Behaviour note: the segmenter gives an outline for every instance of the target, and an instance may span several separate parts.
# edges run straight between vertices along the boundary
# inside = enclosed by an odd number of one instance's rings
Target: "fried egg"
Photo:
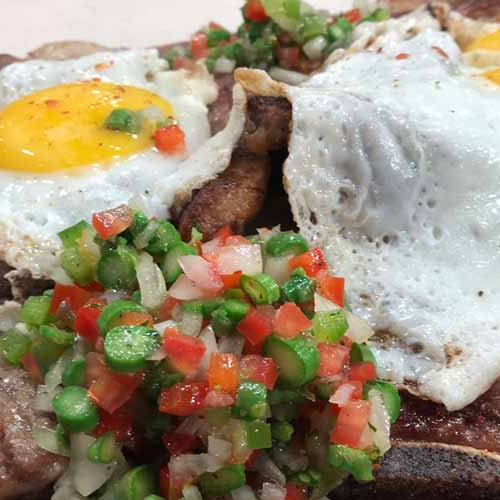
[[[375,51],[350,55],[296,88],[266,81],[263,74],[242,75],[254,88],[260,86],[266,93],[283,93],[293,104],[293,124],[287,160],[284,167],[284,179],[294,216],[302,233],[315,245],[322,245],[334,272],[346,278],[348,304],[378,331],[372,345],[377,358],[379,376],[405,386],[417,394],[445,404],[448,410],[459,410],[476,399],[500,376],[500,117],[500,88],[490,79],[463,64],[461,51],[447,33],[429,31],[405,42]]]
[[[0,72],[0,258],[18,269],[29,269],[34,275],[65,279],[57,262],[58,232],[82,219],[89,219],[92,213],[140,198],[149,216],[168,217],[170,207],[176,198],[211,179],[228,165],[233,147],[243,129],[245,100],[241,89],[236,89],[235,106],[227,129],[211,139],[206,106],[217,97],[217,87],[211,75],[201,66],[193,71],[167,71],[165,62],[154,48],[119,52],[99,53],[77,59],[62,61],[35,60],[11,64]],[[168,155],[155,149],[151,130],[146,128],[134,134],[104,128],[105,119],[114,108],[140,110],[151,107],[176,120],[185,134],[187,155]]]

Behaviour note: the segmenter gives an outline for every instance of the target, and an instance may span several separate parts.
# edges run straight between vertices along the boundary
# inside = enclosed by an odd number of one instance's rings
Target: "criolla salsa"
[[[74,284],[57,283],[54,289],[28,299],[22,307],[19,324],[0,338],[1,353],[8,362],[22,365],[39,384],[35,408],[56,414],[57,427],[34,429],[34,439],[43,449],[70,457],[68,472],[57,482],[53,499],[79,499],[86,497],[113,500],[231,498],[235,500],[296,500],[322,497],[351,474],[358,481],[372,481],[374,469],[390,446],[390,425],[399,415],[399,396],[394,386],[376,379],[375,359],[366,342],[373,332],[344,302],[344,279],[330,274],[321,248],[311,248],[300,234],[264,229],[249,237],[234,235],[229,227],[221,228],[212,240],[205,243],[196,228],[189,243],[183,242],[173,224],[149,217],[125,205],[93,215],[91,224],[83,221],[59,233],[62,244],[61,264]]]

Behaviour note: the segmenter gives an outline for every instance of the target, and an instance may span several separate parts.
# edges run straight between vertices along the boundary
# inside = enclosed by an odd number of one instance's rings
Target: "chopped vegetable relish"
[[[373,480],[373,469],[390,446],[390,425],[399,417],[399,392],[389,383],[376,379],[375,359],[366,342],[374,332],[344,304],[344,279],[330,275],[321,248],[311,248],[300,234],[264,229],[249,237],[234,235],[228,226],[218,231],[213,240],[204,243],[195,229],[190,243],[183,242],[174,226],[124,205],[92,216],[92,225],[83,221],[61,232],[62,265],[75,284],[56,283],[54,290],[27,299],[20,313],[21,323],[0,338],[1,356],[14,365],[21,364],[39,384],[36,407],[56,414],[56,429],[35,428],[34,437],[43,449],[72,457],[70,469],[57,486],[81,495],[110,500],[195,499],[221,497],[296,500],[324,496],[350,474],[358,481]],[[128,465],[123,452],[134,458]]]
[[[231,34],[228,30],[213,22],[205,29],[198,31],[191,39],[188,47],[179,46],[170,50],[165,56],[173,69],[189,68],[194,60],[205,59],[209,71],[217,73],[230,73],[237,67],[242,66],[266,69],[275,66],[308,74],[318,68],[328,55],[336,49],[349,45],[351,34],[356,25],[363,22],[378,22],[390,18],[390,12],[379,7],[366,17],[362,17],[360,10],[356,8],[338,16],[331,16],[323,11],[315,10],[302,0],[247,0],[242,9],[243,21],[235,34]]]

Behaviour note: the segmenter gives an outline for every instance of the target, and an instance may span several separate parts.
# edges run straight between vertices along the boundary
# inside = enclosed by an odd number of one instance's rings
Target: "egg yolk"
[[[500,86],[500,69],[495,69],[483,73],[482,76],[486,78],[495,84]]]
[[[106,129],[104,125],[106,118],[113,109],[120,108],[138,110],[151,106],[159,107],[167,117],[173,114],[172,106],[159,96],[145,89],[129,86],[97,81],[66,84],[42,90],[26,96],[12,103],[0,111],[0,169],[41,173],[59,171],[92,164],[104,164],[121,157],[126,157],[151,147],[153,143],[151,131],[145,128],[137,134],[133,134]]]
[[[484,36],[478,38],[474,40],[465,48],[465,52],[476,50],[500,51],[500,30],[494,32]]]

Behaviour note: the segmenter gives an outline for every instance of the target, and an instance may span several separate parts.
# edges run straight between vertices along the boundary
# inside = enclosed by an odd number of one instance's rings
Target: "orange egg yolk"
[[[500,29],[487,35],[475,39],[465,48],[465,52],[476,50],[500,51]]]
[[[134,134],[106,129],[104,124],[112,109],[124,108],[136,111],[151,106],[159,107],[167,117],[173,114],[171,104],[154,93],[141,88],[98,81],[89,81],[62,85],[42,90],[28,95],[10,104],[0,111],[0,169],[40,173],[54,172],[94,164],[104,165],[117,158],[129,156],[153,146],[151,130],[146,127],[138,134]]]

